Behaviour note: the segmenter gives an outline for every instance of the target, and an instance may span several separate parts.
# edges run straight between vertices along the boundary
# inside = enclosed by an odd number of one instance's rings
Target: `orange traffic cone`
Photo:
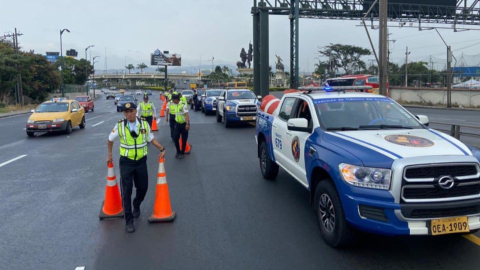
[[[150,223],[161,222],[166,222],[175,220],[176,213],[172,211],[169,194],[167,181],[166,178],[166,174],[164,166],[164,158],[159,158],[159,167],[157,177],[156,196],[155,198],[154,209],[151,217],[147,218]]]
[[[183,153],[188,154],[192,153],[191,152],[191,147],[188,142],[187,140],[185,152]],[[183,148],[183,144],[181,136],[180,135],[179,143],[180,145],[180,149],[182,149]]]
[[[158,131],[157,123],[156,122],[156,118],[153,118],[152,125],[152,131]]]
[[[162,108],[160,112],[160,117],[165,117],[165,110]]]
[[[99,216],[100,220],[111,218],[120,218],[124,217],[124,213],[122,204],[122,200],[116,178],[113,163],[109,163],[108,166],[107,180],[105,196],[105,200],[103,201],[101,210]]]

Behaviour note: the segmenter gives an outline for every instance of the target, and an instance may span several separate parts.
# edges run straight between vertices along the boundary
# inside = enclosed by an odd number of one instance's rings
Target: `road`
[[[256,156],[255,129],[249,125],[228,129],[217,123],[214,116],[205,116],[199,112],[191,112],[192,125],[189,140],[193,147],[192,154],[181,160],[174,159],[174,144],[169,138],[169,130],[164,120],[155,135],[166,148],[166,169],[172,207],[177,213],[176,221],[166,224],[148,224],[147,219],[153,208],[157,166],[157,150],[151,145],[149,151],[149,191],[141,207],[142,215],[136,222],[137,231],[133,234],[124,233],[124,220],[99,221],[98,216],[105,189],[107,135],[123,114],[116,112],[112,100],[106,101],[102,95],[96,102],[95,112],[87,115],[87,127],[82,130],[75,128],[72,134],[42,135],[28,139],[23,129],[29,115],[0,119],[3,131],[0,135],[0,197],[2,201],[0,208],[0,269],[72,269],[85,265],[87,270],[94,269],[367,269],[476,269],[480,263],[480,247],[458,235],[439,237],[386,237],[362,235],[360,243],[346,250],[336,250],[327,246],[321,239],[314,212],[309,203],[307,191],[282,170],[276,181],[266,181],[262,178]],[[442,117],[443,111],[428,111],[431,118]],[[158,110],[160,105],[158,94],[154,93],[153,99]],[[118,140],[115,145],[114,160],[118,161]],[[16,158],[20,158],[8,164],[1,165]],[[456,118],[447,112],[446,117]]]

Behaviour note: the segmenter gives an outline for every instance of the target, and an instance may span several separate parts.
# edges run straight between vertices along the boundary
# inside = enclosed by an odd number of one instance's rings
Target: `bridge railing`
[[[443,132],[446,133],[455,138],[459,140],[462,135],[464,136],[480,138],[480,126],[468,125],[460,124],[456,124],[441,122],[430,122],[430,124],[438,125],[444,127],[448,127],[446,128],[435,128],[435,129]]]

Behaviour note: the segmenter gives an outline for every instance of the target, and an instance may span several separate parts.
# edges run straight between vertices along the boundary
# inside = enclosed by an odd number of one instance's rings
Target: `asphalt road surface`
[[[81,265],[89,269],[333,269],[477,269],[480,264],[480,246],[458,235],[435,237],[386,237],[362,235],[358,244],[346,250],[336,250],[327,246],[321,239],[314,212],[309,203],[307,191],[282,170],[276,181],[264,181],[261,175],[256,155],[255,130],[250,124],[228,129],[216,122],[214,116],[206,116],[199,112],[191,112],[192,125],[189,140],[194,150],[182,160],[173,159],[175,152],[164,117],[155,136],[166,148],[166,169],[172,207],[178,214],[174,223],[150,224],[146,221],[153,208],[158,158],[158,150],[150,145],[148,162],[150,187],[141,209],[141,217],[135,221],[137,232],[128,235],[124,230],[124,219],[100,221],[98,217],[105,190],[107,138],[116,122],[124,116],[117,112],[112,100],[105,100],[103,94],[96,102],[95,112],[87,114],[87,127],[82,130],[75,128],[72,134],[40,134],[34,138],[27,138],[24,129],[28,115],[0,119],[0,199],[0,269],[74,269]],[[456,119],[452,112],[431,110],[426,113],[431,119],[445,117]],[[114,148],[115,169],[118,177],[118,140]],[[153,99],[158,110],[160,106],[158,93],[154,93]],[[478,117],[472,114],[471,118],[478,122]]]

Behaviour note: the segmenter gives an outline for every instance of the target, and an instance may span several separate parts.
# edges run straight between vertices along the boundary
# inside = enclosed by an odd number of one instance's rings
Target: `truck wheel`
[[[85,117],[83,117],[81,124],[78,126],[82,129],[84,129],[86,125]]]
[[[221,114],[220,116],[218,109],[216,112],[216,121],[220,123],[222,120]],[[203,108],[202,106],[202,110],[203,112]]]
[[[94,107],[92,107],[91,112],[94,112]]]
[[[267,146],[265,141],[263,141],[260,146],[259,150],[260,158],[260,166],[263,177],[268,180],[273,180],[277,177],[279,170],[279,166],[274,162],[270,159],[268,152]]]
[[[226,112],[224,111],[223,119],[224,121],[225,128],[229,128],[231,127],[231,123],[228,121]]]
[[[355,230],[346,220],[344,212],[338,195],[335,188],[329,180],[322,180],[317,186],[315,193],[315,210],[318,222],[323,239],[329,246],[336,248],[347,246],[353,241],[355,234]]]
[[[34,137],[34,132],[31,132],[27,131],[26,133],[28,137]]]
[[[65,132],[67,134],[71,134],[72,132],[72,125],[70,121],[68,121]]]

